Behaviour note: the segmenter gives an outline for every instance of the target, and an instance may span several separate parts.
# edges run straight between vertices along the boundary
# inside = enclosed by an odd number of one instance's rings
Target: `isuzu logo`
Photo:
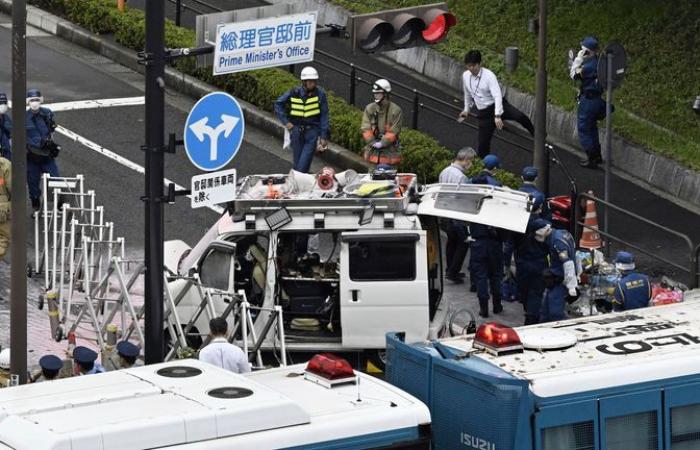
[[[461,443],[468,448],[471,448],[479,450],[496,450],[495,444],[488,441],[484,439],[474,436],[472,436],[466,433],[462,432],[460,438]]]

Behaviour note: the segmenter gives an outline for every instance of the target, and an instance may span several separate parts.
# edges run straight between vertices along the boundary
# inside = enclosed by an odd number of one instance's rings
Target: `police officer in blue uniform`
[[[12,122],[9,114],[8,113],[8,99],[6,94],[0,92],[0,156],[4,157],[9,160],[11,160],[11,140]]]
[[[549,268],[544,271],[543,278],[546,289],[540,311],[540,322],[545,322],[565,319],[565,308],[567,301],[572,301],[578,298],[578,282],[575,265],[575,241],[568,231],[560,229],[552,229],[551,224],[543,219],[538,219],[532,223],[532,227],[535,231],[535,238],[538,242],[545,243],[548,249],[549,257]]]
[[[545,288],[543,276],[544,271],[547,267],[547,258],[549,250],[545,244],[536,240],[535,233],[537,228],[547,225],[540,221],[539,215],[541,211],[542,195],[534,198],[533,210],[525,234],[515,234],[511,242],[515,257],[517,294],[519,300],[523,305],[525,313],[525,325],[536,324],[539,320],[543,295]]]
[[[599,44],[597,39],[589,36],[584,38],[581,42],[581,49],[573,62],[570,72],[571,78],[579,82],[577,125],[581,147],[587,153],[587,158],[581,160],[579,165],[589,168],[596,168],[602,161],[597,122],[605,117],[605,103],[602,97],[602,89],[598,82],[597,73]]]
[[[503,185],[495,178],[495,170],[500,167],[500,161],[498,157],[494,154],[488,154],[483,159],[484,169],[476,176],[472,180],[472,184],[486,184],[499,187]]]
[[[630,253],[623,251],[617,253],[614,261],[617,268],[621,271],[622,277],[619,281],[614,291],[613,306],[615,310],[620,311],[647,307],[651,298],[651,286],[648,276],[635,272],[635,267],[634,256]]]
[[[293,169],[305,173],[309,172],[314,154],[317,149],[317,141],[321,140],[319,148],[322,152],[327,146],[330,135],[329,112],[326,92],[317,85],[319,77],[318,72],[312,67],[304,67],[300,76],[302,85],[291,89],[278,98],[275,103],[274,107],[277,118],[290,131],[291,145],[293,152]]]
[[[132,343],[128,341],[122,341],[117,344],[116,348],[120,359],[119,364],[119,368],[124,369],[129,368],[134,366],[139,355],[140,351],[139,347]]]
[[[40,186],[42,173],[48,173],[53,177],[60,176],[55,160],[61,148],[53,140],[52,134],[56,128],[53,112],[49,109],[41,106],[43,98],[39,90],[32,89],[27,92],[27,104],[29,108],[26,113],[27,157],[27,179],[31,204],[34,209],[38,210],[40,206],[41,190]]]
[[[76,346],[73,352],[73,358],[77,373],[81,375],[88,375],[101,373],[105,372],[105,368],[100,364],[96,362],[97,357],[97,353],[87,347],[81,346]]]
[[[63,361],[58,357],[54,355],[45,355],[40,358],[39,363],[41,369],[41,373],[39,378],[32,381],[33,382],[47,381],[50,381],[58,378],[60,371],[63,366]]]
[[[528,193],[534,197],[532,198],[539,198],[541,203],[540,217],[551,222],[551,212],[547,203],[544,195],[536,186],[536,182],[538,175],[538,169],[532,166],[527,166],[522,169],[521,175],[522,183],[518,190],[524,192]]]
[[[489,302],[489,286],[492,300],[494,315],[503,311],[501,300],[501,284],[503,276],[503,248],[504,232],[496,228],[480,224],[470,224],[470,233],[473,240],[470,250],[470,256],[469,271],[474,280],[479,301],[479,315],[485,318],[489,316],[488,306]],[[485,169],[472,179],[472,184],[486,184],[494,186],[501,186],[501,184],[495,177],[494,171],[501,165],[497,155],[489,154],[483,158]]]

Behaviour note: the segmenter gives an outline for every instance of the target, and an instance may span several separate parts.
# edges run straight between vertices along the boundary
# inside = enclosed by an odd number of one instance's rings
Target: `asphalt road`
[[[317,48],[340,59],[343,63],[316,53],[317,66],[321,73],[323,86],[347,99],[349,95],[349,77],[329,68],[330,66],[348,74],[348,64],[354,62],[363,81],[357,86],[357,103],[360,108],[371,99],[369,83],[376,77],[359,69],[364,68],[396,83],[394,100],[403,108],[406,121],[411,121],[413,88],[423,96],[428,95],[456,106],[452,109],[421,96],[421,103],[430,108],[437,109],[450,117],[456,117],[463,103],[461,93],[417,74],[376,55],[352,55],[348,41],[320,34],[317,38]],[[689,236],[696,244],[700,242],[698,215],[614,172],[611,179],[611,199],[612,203],[664,226]],[[615,236],[681,265],[687,265],[689,253],[685,241],[616,212],[610,211],[609,216],[609,232]],[[475,147],[477,142],[475,121],[470,119],[470,124],[459,124],[443,115],[421,108],[417,128],[431,135],[444,145],[455,150],[467,145]],[[505,168],[518,174],[524,166],[532,163],[532,140],[528,134],[513,123],[506,122],[506,130],[496,132],[493,142],[494,153],[500,156]],[[582,153],[556,147],[563,163],[572,174],[580,191],[591,191],[602,197],[604,189],[604,171],[580,168],[577,163]],[[638,262],[643,271],[656,275],[667,275],[684,279],[688,278],[682,271],[639,253]],[[263,6],[267,3],[260,0],[207,0],[207,4],[223,10]],[[551,195],[567,194],[569,190],[569,182],[559,167],[551,166]],[[185,8],[182,14],[182,26],[194,27],[195,13]],[[196,10],[208,13],[214,10],[191,0],[183,2]],[[174,5],[166,1],[169,17],[174,19]],[[143,7],[143,0],[132,0],[129,5]],[[612,244],[613,252],[623,246]],[[406,85],[409,89],[398,87],[396,82]],[[602,212],[599,208],[598,215],[601,220]]]

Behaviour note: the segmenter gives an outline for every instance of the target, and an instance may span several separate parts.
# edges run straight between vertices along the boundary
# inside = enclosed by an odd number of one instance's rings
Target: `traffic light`
[[[446,37],[450,28],[457,23],[456,17],[449,12],[446,2],[432,4],[351,16],[347,27],[350,31],[354,52],[358,49],[367,53],[372,53],[378,51],[399,49],[428,44],[430,45],[438,43]]]

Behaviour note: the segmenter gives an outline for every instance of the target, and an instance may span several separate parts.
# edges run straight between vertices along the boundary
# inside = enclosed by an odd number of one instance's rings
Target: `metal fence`
[[[698,286],[698,255],[700,252],[700,244],[696,247],[691,238],[684,234],[659,224],[613,204],[587,193],[578,193],[578,199],[590,200],[607,208],[642,223],[652,227],[660,231],[671,235],[683,241],[687,246],[686,264],[680,264],[663,257],[649,250],[606,232],[585,224],[581,221],[583,210],[576,205],[572,205],[575,211],[575,217],[576,235],[580,234],[582,228],[596,231],[608,240],[619,243],[629,248],[631,248],[654,259],[677,269],[687,274],[690,289]]]

